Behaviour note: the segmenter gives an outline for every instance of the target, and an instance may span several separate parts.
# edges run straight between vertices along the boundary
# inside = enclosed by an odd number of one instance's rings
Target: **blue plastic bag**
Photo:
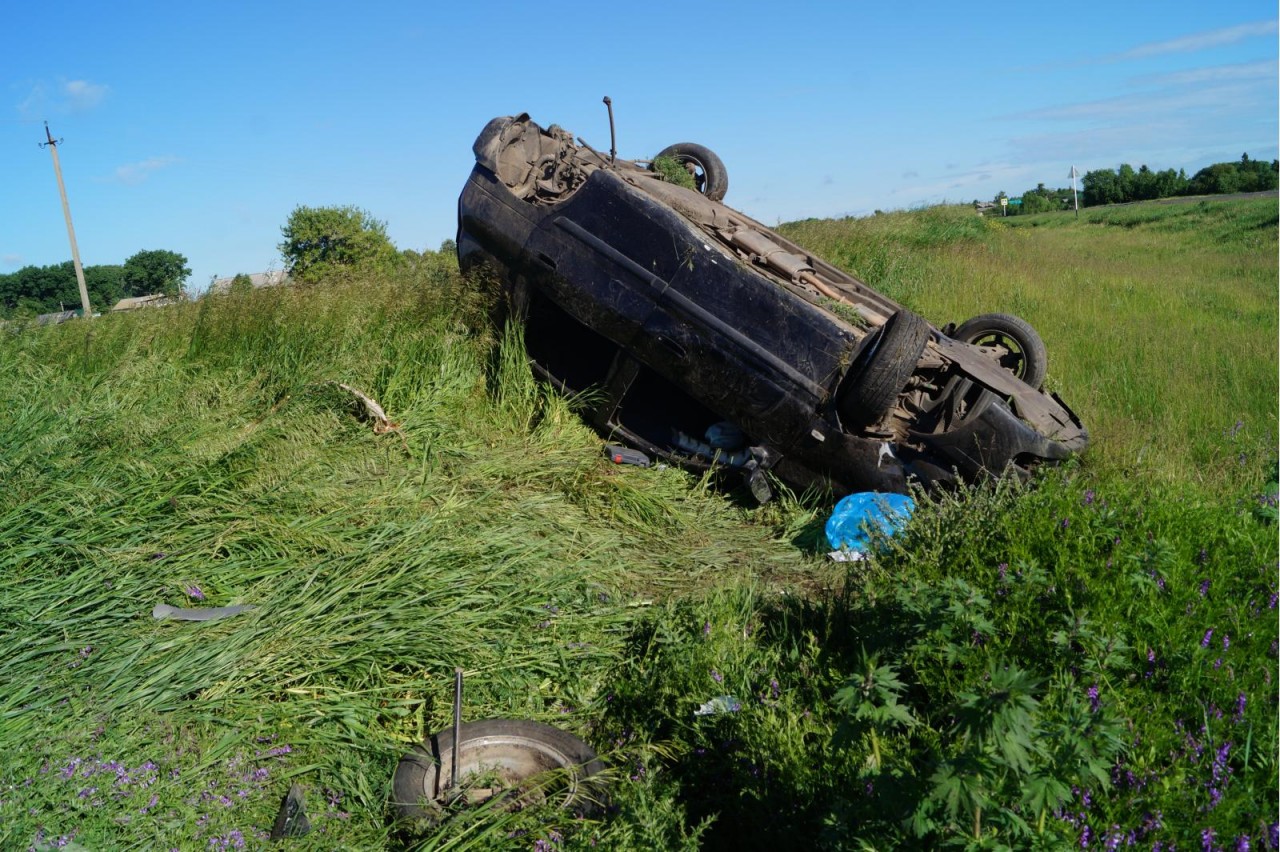
[[[826,524],[825,531],[831,547],[836,550],[844,549],[864,554],[870,547],[871,534],[877,530],[887,536],[895,535],[908,520],[914,509],[914,501],[910,496],[893,493],[862,492],[849,495],[838,502]]]

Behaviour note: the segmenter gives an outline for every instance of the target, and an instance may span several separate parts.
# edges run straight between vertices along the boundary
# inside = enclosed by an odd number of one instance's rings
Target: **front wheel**
[[[1017,316],[998,313],[978,315],[962,324],[950,335],[953,339],[977,346],[996,359],[1002,367],[1033,388],[1039,390],[1047,373],[1047,350],[1040,336],[1030,324]]]
[[[718,156],[709,149],[696,143],[682,142],[664,148],[654,159],[665,157],[673,159],[683,164],[693,177],[697,191],[714,201],[722,201],[727,192],[728,186],[727,170]]]
[[[903,309],[893,314],[863,347],[851,367],[837,398],[837,409],[846,427],[862,428],[878,421],[894,404],[913,373],[928,341],[931,329],[927,322],[913,312]]]

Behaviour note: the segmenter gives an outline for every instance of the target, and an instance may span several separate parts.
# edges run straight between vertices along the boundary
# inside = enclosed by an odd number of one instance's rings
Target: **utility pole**
[[[1078,169],[1072,164],[1069,177],[1070,177],[1072,181],[1073,196],[1075,212],[1075,218],[1078,219],[1079,215],[1079,210],[1078,193],[1076,187],[1076,180],[1078,176]]]
[[[88,295],[87,288],[69,208],[67,196],[58,158],[57,146],[62,140],[54,140],[50,133],[47,122],[45,126],[47,141],[38,145],[42,147],[48,147],[51,153],[70,243],[74,268],[78,284],[82,304],[83,318],[91,319],[93,315]]]

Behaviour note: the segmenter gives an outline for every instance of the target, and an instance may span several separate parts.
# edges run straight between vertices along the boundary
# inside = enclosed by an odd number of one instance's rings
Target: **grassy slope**
[[[1050,383],[1081,416],[1095,438],[1090,463],[1111,472],[1136,470],[1165,482],[1203,483],[1211,490],[1232,485],[1240,474],[1223,460],[1225,454],[1267,458],[1277,436],[1277,225],[1274,199],[1184,205],[1139,205],[1083,211],[1079,224],[1068,213],[994,220],[977,219],[966,208],[943,208],[857,220],[797,223],[786,228],[792,237],[846,267],[936,322],[959,321],[981,312],[1009,312],[1025,317],[1045,338],[1050,357]],[[1221,438],[1231,432],[1230,447]]]
[[[0,652],[7,661],[0,690],[0,847],[71,835],[90,848],[259,844],[291,779],[305,784],[314,831],[301,848],[399,844],[384,815],[389,776],[405,745],[446,724],[453,666],[467,670],[467,717],[514,716],[555,721],[610,753],[618,782],[610,820],[579,825],[555,813],[485,814],[455,822],[425,845],[673,848],[821,836],[829,845],[935,843],[967,836],[1046,845],[1119,826],[1138,831],[1145,813],[1163,810],[1165,825],[1142,836],[1188,842],[1207,826],[1232,837],[1265,833],[1275,799],[1275,537],[1247,511],[1264,478],[1262,430],[1274,428],[1274,309],[1237,329],[1273,341],[1214,356],[1239,376],[1258,369],[1272,401],[1228,439],[1236,414],[1201,413],[1210,433],[1172,417],[1169,444],[1139,459],[1136,439],[1104,420],[1102,388],[1141,384],[1141,358],[1116,359],[1069,338],[1074,323],[1100,322],[1098,294],[1051,311],[1059,284],[1092,245],[1091,274],[1111,276],[1125,255],[1136,299],[1105,314],[1138,330],[1156,288],[1138,234],[1160,253],[1189,240],[1202,248],[1179,264],[1207,282],[1233,262],[1246,283],[1274,264],[1274,208],[1262,244],[1212,252],[1213,238],[1142,228],[996,229],[942,212],[797,226],[797,236],[936,319],[1001,308],[1023,313],[1046,332],[1056,384],[1087,418],[1101,447],[1082,470],[1046,480],[1033,495],[997,489],[923,507],[901,544],[848,578],[819,558],[821,497],[750,511],[675,470],[612,469],[569,406],[533,384],[513,342],[496,347],[481,325],[483,301],[440,263],[394,279],[275,291],[7,336],[0,343],[0,478]],[[990,672],[1023,672],[1024,716],[955,731]],[[183,604],[198,587],[207,604],[257,603],[258,611],[203,626],[151,620],[155,603]],[[335,381],[348,382],[377,398],[403,430],[376,437]],[[744,712],[696,721],[690,710],[717,693],[743,697]],[[1015,760],[992,742],[1054,739],[1076,744]],[[976,284],[1031,253],[1043,261],[1005,279],[1006,299]],[[1069,790],[1020,801],[1047,778],[1094,791],[1091,805]],[[1164,418],[1137,390],[1115,397],[1132,417]],[[947,794],[938,774],[963,764],[976,787]],[[1129,774],[1140,781],[1103,784],[1092,772]],[[1166,457],[1203,460],[1194,476]]]

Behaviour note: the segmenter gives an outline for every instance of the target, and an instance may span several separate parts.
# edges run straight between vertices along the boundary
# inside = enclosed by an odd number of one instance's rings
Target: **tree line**
[[[187,279],[191,274],[186,256],[168,250],[142,250],[130,257],[121,265],[98,265],[84,267],[85,281],[91,304],[96,311],[108,310],[122,298],[158,294],[174,297],[181,295]],[[59,264],[40,266],[29,265],[9,274],[0,274],[0,318],[30,317],[63,310],[78,309],[81,305],[78,285],[72,260]]]
[[[1135,170],[1130,164],[1122,164],[1116,170],[1105,169],[1089,171],[1081,179],[1080,204],[1084,207],[1184,196],[1226,194],[1276,190],[1280,177],[1280,161],[1253,160],[1245,152],[1238,161],[1217,163],[1201,169],[1188,179],[1184,169],[1155,171],[1144,164]],[[1008,215],[1022,215],[1068,209],[1073,205],[1072,188],[1047,189],[1042,182],[1034,189],[1023,193],[1019,203],[1011,203],[1007,211]],[[1005,193],[1001,192],[994,200],[998,205]]]

